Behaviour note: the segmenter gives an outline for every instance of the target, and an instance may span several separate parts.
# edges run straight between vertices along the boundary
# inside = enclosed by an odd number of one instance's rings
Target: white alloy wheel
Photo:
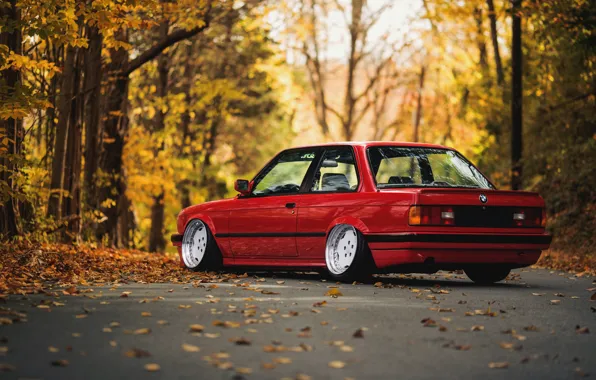
[[[207,248],[208,238],[207,229],[203,222],[199,220],[193,220],[188,224],[183,237],[182,244],[182,257],[185,265],[190,269],[198,267],[203,259]]]
[[[325,255],[327,267],[330,272],[335,275],[340,275],[346,272],[352,264],[356,256],[358,248],[358,235],[356,230],[353,226],[345,224],[340,224],[333,228],[327,240]]]

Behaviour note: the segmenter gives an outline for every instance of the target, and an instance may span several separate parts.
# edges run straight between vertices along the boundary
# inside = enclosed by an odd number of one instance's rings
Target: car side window
[[[314,175],[311,192],[344,192],[355,191],[358,187],[358,178],[355,160],[352,148],[348,147],[327,148]]]
[[[300,189],[302,182],[310,166],[316,155],[316,150],[301,150],[297,151],[290,151],[280,154],[275,161],[266,168],[255,180],[253,195],[269,195],[298,193]]]

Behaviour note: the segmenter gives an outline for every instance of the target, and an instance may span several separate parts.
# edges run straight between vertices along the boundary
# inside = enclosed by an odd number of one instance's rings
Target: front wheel
[[[206,270],[218,270],[222,265],[222,257],[212,234],[207,226],[200,220],[196,219],[189,222],[184,233],[182,243],[182,258],[184,263],[187,268],[195,271]]]
[[[466,268],[464,271],[469,278],[476,283],[481,284],[492,284],[504,280],[510,273],[511,269],[506,267],[479,266],[479,267]]]
[[[339,224],[332,229],[327,239],[325,257],[328,276],[333,280],[346,282],[366,278],[371,275],[374,264],[366,243],[363,236],[357,229],[350,225],[346,224]]]

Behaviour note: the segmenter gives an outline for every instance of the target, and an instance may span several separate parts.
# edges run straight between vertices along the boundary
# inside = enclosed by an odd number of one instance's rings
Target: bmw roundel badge
[[[486,195],[484,194],[480,194],[479,198],[480,202],[484,204],[485,203],[487,203],[488,199]]]

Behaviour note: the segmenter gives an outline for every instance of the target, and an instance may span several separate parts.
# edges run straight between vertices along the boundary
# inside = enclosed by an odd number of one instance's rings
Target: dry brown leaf
[[[473,326],[472,326],[470,330],[473,331],[484,331],[484,326],[480,325],[475,325]]]
[[[149,352],[141,349],[136,348],[132,348],[124,353],[124,355],[130,358],[137,358],[150,357],[151,355]]]
[[[191,324],[190,327],[190,332],[203,332],[204,328],[204,326],[199,324]]]
[[[134,330],[133,334],[138,335],[146,335],[151,333],[151,329],[149,328],[142,328]]]
[[[144,365],[145,370],[149,371],[150,372],[155,372],[160,370],[160,365],[155,363],[148,363]]]
[[[553,305],[558,305],[562,302],[559,300],[550,300],[550,304]]]
[[[580,327],[579,325],[577,326],[576,327],[576,333],[581,334],[586,334],[590,333],[590,331],[588,327]]]
[[[488,365],[489,368],[494,369],[505,369],[509,367],[509,363],[507,362],[490,362]]]
[[[335,298],[343,295],[339,289],[337,288],[331,288],[324,294],[327,296],[329,296]]]
[[[278,357],[273,359],[274,361],[275,362],[279,364],[288,364],[292,363],[292,360],[290,358],[286,357]]]
[[[150,317],[152,316],[151,312],[141,312],[141,316],[144,317]]]
[[[53,346],[49,346],[48,349],[48,351],[54,353],[59,352],[59,349],[58,348]]]
[[[69,361],[64,359],[60,359],[62,360],[56,360],[51,362],[51,365],[54,366],[61,367],[65,367],[69,365]]]
[[[355,338],[364,338],[364,331],[361,327],[354,332],[352,336]]]
[[[242,345],[246,346],[251,345],[251,341],[246,338],[242,337],[237,337],[235,338],[230,338],[229,341],[234,343],[237,345]]]
[[[327,363],[330,368],[339,369],[344,368],[346,364],[345,362],[337,360]]]
[[[236,367],[235,369],[237,373],[242,374],[250,374],[254,371],[250,368],[246,367]]]
[[[183,343],[181,347],[186,352],[199,352],[200,350],[201,349],[197,346],[191,344]]]

